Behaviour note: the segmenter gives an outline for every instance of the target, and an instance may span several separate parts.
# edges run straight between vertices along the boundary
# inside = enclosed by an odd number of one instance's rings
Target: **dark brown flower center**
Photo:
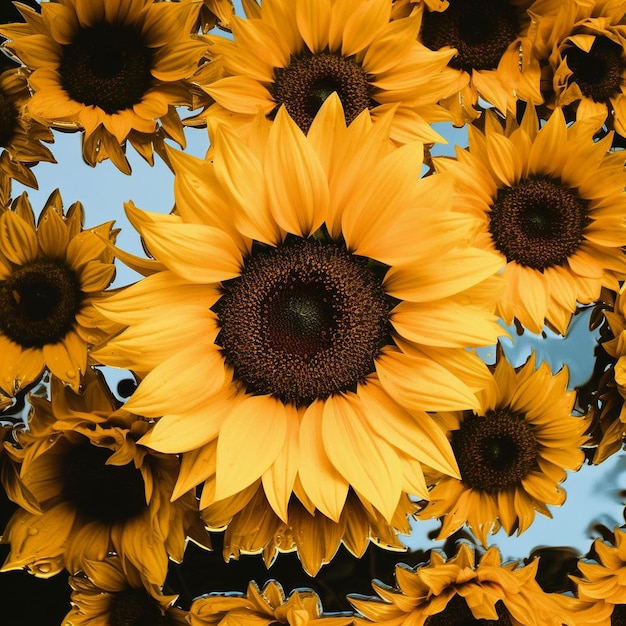
[[[286,403],[306,405],[319,398],[354,389],[357,383],[375,370],[374,361],[382,347],[390,341],[389,311],[391,304],[382,287],[382,277],[369,267],[366,259],[350,254],[343,245],[298,239],[275,248],[264,248],[253,252],[239,277],[224,284],[224,294],[215,307],[221,328],[217,343],[223,348],[226,361],[249,392],[257,394],[272,394]]]
[[[623,59],[623,51],[621,46],[605,37],[596,37],[591,49],[587,52],[573,45],[568,48],[564,55],[568,67],[573,73],[569,80],[570,83],[576,82],[584,96],[598,102],[604,102],[621,92],[622,79],[626,66]]]
[[[460,595],[455,595],[448,603],[443,611],[427,618],[425,622],[425,626],[465,626],[478,625],[487,626],[499,624],[507,626],[511,626],[512,623],[510,614],[502,601],[496,602],[495,606],[498,616],[497,620],[478,619],[474,617],[465,600]]]
[[[122,591],[112,594],[109,606],[109,615],[107,623],[111,626],[168,626],[171,622],[166,615],[162,615],[158,602],[153,598],[144,590],[128,588]]]
[[[88,519],[105,524],[128,521],[144,511],[147,505],[143,478],[140,471],[131,463],[124,465],[107,465],[106,462],[113,452],[109,449],[85,443],[73,446],[64,457],[64,478],[63,491],[65,499],[73,504],[77,511]]]
[[[103,23],[79,31],[72,43],[63,47],[63,56],[60,66],[60,73],[63,88],[67,91],[71,99],[86,105],[98,106],[107,113],[111,114],[127,109],[140,102],[152,83],[151,71],[153,59],[153,51],[144,44],[140,35],[132,27]]]
[[[18,113],[14,105],[9,100],[9,99],[0,92],[0,147],[6,147],[14,136],[17,127]]]
[[[611,615],[611,626],[626,626],[626,604],[619,604],[615,605],[613,611]]]
[[[457,49],[457,55],[449,62],[449,66],[468,72],[475,70],[496,68],[507,47],[518,37],[522,29],[519,12],[510,0],[450,0],[450,6],[443,12],[429,11],[425,10],[421,34],[423,43],[432,50],[438,50],[447,46]]]
[[[490,493],[494,493],[514,487],[537,466],[538,444],[530,424],[521,416],[507,409],[499,409],[480,416],[471,413],[466,416],[458,430],[452,432],[451,444],[459,466],[462,481],[471,488]]]
[[[297,56],[292,57],[287,68],[276,68],[274,81],[270,89],[277,106],[274,114],[283,103],[292,118],[305,133],[309,130],[311,123],[322,104],[333,92],[337,93],[343,105],[346,122],[350,123],[365,109],[372,108],[378,104],[370,98],[371,87],[363,68],[352,58],[326,52],[314,54],[307,51]]]
[[[61,262],[50,259],[44,259],[19,267],[8,278],[0,282],[0,330],[10,339],[24,348],[39,347],[60,341],[72,327],[81,304],[82,296],[78,279],[74,271]]]
[[[534,177],[525,179],[512,186],[499,189],[490,213],[490,230],[495,246],[510,261],[539,270],[564,263],[578,248],[583,240],[583,232],[588,223],[588,202],[577,195],[576,191],[562,185],[559,180],[546,177]]]

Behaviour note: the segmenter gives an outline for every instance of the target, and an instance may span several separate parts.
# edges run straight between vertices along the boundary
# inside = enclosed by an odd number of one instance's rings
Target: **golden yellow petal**
[[[357,396],[338,395],[327,398],[324,403],[322,422],[322,437],[324,448],[330,461],[351,485],[379,510],[387,521],[391,520],[397,507],[402,489],[402,469],[397,454],[384,438],[376,434],[362,416],[364,408]]]
[[[215,499],[219,500],[235,494],[255,481],[271,466],[278,456],[283,446],[287,444],[287,422],[289,414],[282,402],[270,396],[247,396],[235,406],[224,422],[220,431],[217,448],[217,462]]]
[[[377,373],[382,384],[391,397],[410,410],[415,411],[458,410],[473,408],[478,408],[478,400],[465,384],[448,370],[430,359],[416,355],[410,356],[385,348],[375,361]]]
[[[286,231],[306,238],[319,228],[328,215],[329,198],[328,183],[320,162],[311,145],[297,125],[290,118],[285,107],[281,107],[270,130],[267,149],[267,158],[264,170],[270,208],[278,225]]]
[[[307,443],[301,447],[300,456],[299,476],[303,487],[307,495],[321,512],[335,522],[339,520],[348,492],[348,482],[329,460],[325,448],[322,438],[322,414],[324,402],[320,400],[313,403],[308,407],[302,419],[300,430],[300,440]]]

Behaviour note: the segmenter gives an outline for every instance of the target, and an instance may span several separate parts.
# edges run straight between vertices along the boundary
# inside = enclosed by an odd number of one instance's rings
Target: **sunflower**
[[[24,185],[36,188],[37,182],[31,168],[40,161],[56,162],[50,151],[41,141],[52,142],[54,137],[49,129],[29,117],[25,110],[30,97],[30,93],[26,77],[21,69],[10,69],[0,73],[0,147],[3,151],[0,155],[0,179],[3,186],[7,183],[6,179],[13,179]],[[9,195],[5,192],[2,199],[2,204],[6,205]]]
[[[55,378],[52,382],[51,400],[32,397],[33,410],[29,419],[29,428],[20,435],[21,481],[40,504],[42,512],[38,514],[22,509],[15,512],[7,525],[2,541],[10,544],[10,552],[1,571],[26,568],[37,576],[46,578],[59,572],[64,566],[72,575],[84,569],[86,561],[103,560],[109,552],[115,552],[123,562],[140,570],[147,583],[159,586],[165,581],[169,558],[181,562],[187,536],[208,547],[208,536],[199,517],[195,495],[188,492],[171,504],[170,499],[179,469],[178,458],[149,451],[135,443],[150,427],[144,420],[123,412],[116,412],[113,398],[99,375],[92,370],[85,376],[85,392],[79,396]]]
[[[311,576],[315,576],[322,565],[330,562],[335,555],[341,543],[357,558],[362,557],[370,541],[386,549],[402,551],[405,547],[398,538],[398,532],[407,536],[410,532],[408,516],[416,511],[417,507],[404,493],[390,523],[368,503],[352,491],[349,492],[339,520],[335,522],[322,514],[300,492],[300,497],[305,505],[295,496],[290,500],[285,522],[278,517],[269,504],[259,481],[241,493],[214,504],[202,510],[202,516],[209,529],[218,530],[225,527],[223,556],[226,561],[244,554],[262,553],[265,564],[268,568],[280,552],[297,551],[303,569]],[[317,537],[315,541],[310,541],[311,536]],[[300,491],[296,485],[296,494]]]
[[[533,4],[532,10],[537,32],[536,43],[538,54],[546,65],[544,72],[545,89],[549,95],[549,104],[559,107],[572,106],[575,110],[577,119],[599,119],[601,123],[608,118],[608,126],[622,136],[626,136],[626,37],[623,26],[626,7],[623,3],[610,0],[598,0],[587,2],[575,2],[571,0],[555,3],[548,0],[539,0]]]
[[[583,576],[571,576],[576,584],[580,610],[584,610],[584,619],[577,620],[581,626],[591,626],[595,624],[602,626],[618,625],[623,623],[626,616],[626,530],[615,527],[611,546],[599,539],[594,541],[592,550],[596,563],[591,562],[587,559],[578,561],[578,568]]]
[[[312,3],[302,0],[295,3],[291,0],[264,0],[262,8],[248,19],[232,18],[233,41],[219,36],[209,36],[211,63],[193,80],[215,101],[196,121],[216,119],[229,123],[247,134],[251,123],[260,108],[268,119],[273,119],[282,104],[306,134],[322,103],[333,92],[338,93],[349,123],[367,108],[376,120],[390,110],[394,110],[391,137],[397,141],[444,141],[428,124],[450,118],[436,102],[460,90],[461,85],[455,72],[446,67],[453,51],[433,52],[416,41],[418,22],[412,17],[390,21],[392,0],[347,0]],[[212,65],[217,65],[222,72],[217,74]]]
[[[526,12],[533,0],[449,0],[444,7],[441,2],[430,1],[416,4],[414,12],[420,21],[419,41],[434,51],[452,51],[453,55],[449,62],[449,68],[456,73],[461,86],[456,92],[441,103],[451,111],[456,125],[461,125],[478,117],[480,113],[475,107],[481,98],[499,109],[502,113],[515,112],[518,100],[535,104],[543,102],[540,87],[541,72],[538,60],[534,54],[531,16]]]
[[[597,352],[599,357],[596,363],[596,369],[599,373],[599,377],[592,377],[589,384],[592,384],[590,408],[596,426],[594,434],[597,443],[592,462],[597,465],[619,450],[622,446],[626,431],[626,406],[624,402],[626,395],[626,346],[624,342],[626,338],[626,299],[624,295],[626,287],[622,286],[619,293],[615,295],[612,303],[605,304],[609,309],[603,309],[602,314],[605,324],[600,343],[601,349]]]
[[[351,626],[354,622],[353,616],[348,614],[324,614],[320,599],[312,589],[298,589],[293,591],[286,597],[283,589],[277,581],[269,580],[261,590],[253,580],[249,583],[246,595],[230,593],[226,594],[213,593],[195,599],[190,608],[189,617],[191,626],[217,626],[221,624],[237,623],[243,626],[269,626],[273,625],[304,626]]]
[[[372,586],[380,598],[349,596],[351,603],[367,618],[375,623],[391,626],[406,624],[413,626],[464,626],[468,624],[500,624],[514,626],[559,626],[576,623],[574,613],[567,610],[560,596],[544,592],[535,579],[537,571],[538,559],[521,568],[517,562],[502,564],[498,548],[491,547],[476,560],[475,552],[467,543],[460,543],[455,556],[447,560],[436,551],[432,551],[429,563],[413,568],[400,564],[395,567],[396,589],[375,581]],[[361,626],[371,623],[358,620]]]
[[[436,170],[455,174],[459,206],[482,221],[475,244],[479,247],[499,253],[504,263],[505,291],[496,309],[507,325],[515,318],[530,331],[540,333],[545,321],[559,333],[564,334],[578,302],[585,304],[597,301],[603,286],[616,291],[626,275],[626,256],[622,249],[626,242],[626,198],[624,194],[623,158],[621,153],[606,153],[611,144],[611,133],[599,141],[594,141],[595,126],[581,121],[568,127],[559,108],[540,130],[534,111],[529,107],[519,126],[510,118],[504,131],[495,113],[487,112],[485,133],[471,127],[469,134],[469,151],[458,149],[456,159],[442,157],[435,160]]]
[[[339,519],[350,485],[390,521],[403,491],[426,496],[420,461],[456,476],[456,465],[446,437],[425,411],[477,406],[475,391],[490,380],[486,367],[468,347],[492,344],[503,331],[491,309],[500,289],[498,256],[467,246],[475,221],[450,209],[451,179],[437,175],[419,180],[422,144],[393,148],[386,133],[392,118],[373,124],[367,110],[347,128],[339,98],[334,94],[324,105],[306,137],[282,107],[271,125],[258,116],[249,146],[228,126],[219,124],[212,136],[213,159],[203,160],[172,150],[177,215],[162,215],[141,211],[130,202],[126,213],[163,268],[103,302],[100,311],[129,328],[92,355],[102,363],[147,374],[127,404],[128,410],[159,420],[140,442],[162,452],[202,451],[191,466],[181,472],[181,482],[206,479],[217,465],[214,487],[204,497],[207,505],[238,493],[260,478],[271,506],[283,521],[297,475],[313,505],[333,521]]]
[[[116,556],[109,556],[101,561],[92,561],[86,560],[80,573],[70,577],[69,582],[72,589],[71,600],[72,608],[63,621],[61,626],[98,626],[135,625],[146,624],[152,626],[188,626],[187,612],[172,606],[178,596],[163,595],[162,589],[155,585],[146,584],[139,569],[124,563]]]
[[[0,32],[11,40],[3,44],[32,72],[28,79],[34,94],[28,105],[30,115],[46,125],[67,130],[84,130],[83,157],[91,165],[108,157],[122,172],[131,173],[122,146],[127,139],[145,156],[143,135],[176,137],[183,127],[174,107],[190,104],[190,96],[184,79],[193,73],[206,47],[204,43],[192,38],[191,31],[200,7],[198,2],[169,2],[155,3],[151,0],[137,0],[131,3],[124,0],[60,0],[41,4],[41,14],[25,6],[19,8],[27,22],[0,27]]]
[[[0,385],[10,396],[37,379],[45,367],[75,390],[79,389],[82,374],[87,370],[87,345],[98,343],[119,327],[96,313],[94,305],[112,281],[115,271],[112,254],[104,241],[114,241],[116,233],[110,222],[82,231],[83,211],[81,203],[74,203],[64,215],[58,189],[48,199],[36,224],[31,206],[26,194],[19,196],[13,204],[12,210],[0,210],[0,355]]]
[[[447,537],[466,523],[485,546],[489,532],[496,533],[502,526],[510,536],[516,529],[520,535],[532,524],[536,510],[550,517],[547,505],[561,505],[565,499],[565,492],[558,486],[566,477],[566,469],[577,470],[583,464],[584,454],[580,447],[587,439],[583,436],[588,420],[571,416],[576,393],[567,389],[568,372],[564,367],[554,377],[545,361],[537,368],[534,353],[517,372],[504,358],[499,358],[494,373],[492,387],[479,394],[481,410],[440,414],[439,418],[446,428],[460,469],[461,479],[442,475],[429,494],[430,501],[418,515],[422,519],[443,517],[439,538]]]

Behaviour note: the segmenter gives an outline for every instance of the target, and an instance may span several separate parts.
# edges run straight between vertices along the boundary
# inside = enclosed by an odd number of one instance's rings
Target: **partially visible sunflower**
[[[479,247],[498,253],[504,264],[505,291],[497,306],[498,313],[508,325],[516,318],[530,331],[540,333],[545,322],[564,335],[578,302],[588,304],[597,300],[603,286],[616,291],[626,275],[626,234],[623,156],[621,152],[609,153],[612,134],[599,141],[594,140],[596,125],[580,122],[568,126],[560,109],[556,109],[541,130],[533,108],[528,107],[520,126],[510,117],[504,129],[495,113],[487,112],[485,132],[469,127],[469,150],[457,149],[456,158],[438,158],[434,160],[437,171],[451,173],[455,176],[458,206],[480,220],[481,224],[475,242]]]
[[[596,370],[600,375],[592,377],[589,384],[594,384],[590,397],[590,409],[594,422],[594,438],[597,444],[593,458],[595,464],[601,463],[607,458],[621,449],[626,435],[626,313],[626,286],[622,286],[619,293],[613,295],[609,302],[602,305],[602,314],[605,323],[599,344],[598,355],[605,357],[596,361]]]
[[[426,411],[478,407],[474,392],[490,380],[486,367],[469,347],[492,344],[503,331],[491,309],[500,289],[498,256],[467,246],[476,223],[468,216],[451,210],[451,180],[445,175],[419,179],[423,145],[391,146],[387,133],[391,118],[373,124],[367,110],[348,128],[336,94],[327,100],[306,137],[282,107],[272,125],[257,117],[249,146],[227,125],[218,125],[212,134],[213,159],[203,160],[172,150],[177,214],[162,215],[127,206],[127,214],[159,264],[159,270],[101,303],[101,312],[129,328],[93,354],[101,363],[146,374],[126,406],[131,411],[159,419],[141,443],[163,452],[182,453],[199,450],[195,465],[181,471],[181,483],[194,476],[200,484],[216,466],[215,487],[205,495],[207,504],[235,495],[261,478],[269,503],[284,521],[297,475],[306,494],[323,515],[339,520],[350,485],[390,521],[404,492],[427,495],[419,463],[435,464],[442,472],[457,475],[449,442]]]
[[[112,254],[104,241],[114,241],[117,233],[110,222],[86,230],[82,230],[83,210],[81,203],[74,203],[64,215],[58,189],[48,199],[36,223],[31,205],[25,193],[16,199],[11,209],[0,209],[0,355],[0,385],[10,396],[38,378],[45,367],[75,390],[79,389],[82,374],[87,370],[87,347],[103,340],[120,327],[97,313],[94,306],[113,279],[115,271]]]
[[[387,626],[462,626],[481,623],[514,626],[558,626],[576,624],[574,612],[567,610],[561,596],[544,592],[536,581],[538,558],[521,568],[517,562],[502,564],[500,553],[496,547],[489,548],[476,563],[475,551],[465,543],[460,543],[455,556],[447,560],[434,550],[427,564],[413,568],[400,564],[395,567],[396,588],[375,581],[372,585],[380,598],[349,596],[350,601],[370,622],[358,619],[359,626],[366,626],[371,622]]]
[[[505,358],[499,358],[494,372],[493,385],[479,394],[481,410],[438,414],[439,419],[446,429],[460,469],[461,479],[441,475],[429,494],[430,501],[418,515],[421,519],[443,517],[439,538],[445,538],[466,524],[485,546],[489,532],[496,533],[502,526],[510,536],[516,529],[520,535],[532,524],[536,510],[551,517],[546,505],[561,505],[565,499],[565,491],[558,486],[566,477],[566,469],[577,470],[583,464],[584,454],[580,447],[585,443],[588,420],[571,415],[576,395],[574,391],[567,391],[568,373],[565,367],[553,376],[547,363],[542,362],[536,370],[534,353],[517,372]]]
[[[208,536],[200,519],[195,495],[189,492],[172,503],[170,499],[179,469],[178,458],[146,449],[136,443],[150,426],[145,421],[123,411],[115,412],[115,404],[108,389],[96,372],[91,371],[85,378],[85,391],[78,396],[56,379],[52,380],[51,402],[42,398],[31,398],[33,409],[29,418],[29,428],[20,435],[21,481],[40,504],[42,512],[38,514],[25,510],[17,510],[11,518],[2,539],[11,549],[1,571],[25,568],[40,577],[52,576],[64,568],[72,574],[85,569],[85,562],[103,560],[109,552],[115,552],[122,561],[140,570],[146,582],[160,587],[164,582],[170,558],[181,562],[187,536],[208,547]]]
[[[6,178],[13,179],[24,185],[36,188],[37,182],[31,168],[40,161],[56,162],[51,152],[41,141],[53,142],[52,132],[45,126],[29,117],[26,110],[30,97],[30,93],[26,76],[22,69],[8,69],[0,75],[0,147],[3,151],[0,155],[0,179]],[[9,197],[4,197],[3,204]],[[3,179],[2,186],[6,184]]]
[[[0,424],[0,538],[3,533],[7,522],[17,508],[16,500],[20,502],[22,507],[34,513],[40,513],[40,507],[35,497],[24,486],[19,477],[21,459],[14,452],[13,430],[13,426]],[[8,402],[9,406],[12,399],[0,396],[0,411]]]
[[[163,595],[162,589],[156,585],[147,583],[143,580],[140,569],[123,562],[116,556],[108,556],[103,561],[84,560],[83,570],[69,578],[69,583],[72,589],[71,600],[72,608],[62,622],[62,626],[116,626],[120,625],[137,626],[188,626],[187,612],[172,606],[177,596]]]
[[[27,79],[34,93],[28,105],[29,114],[45,125],[65,129],[84,130],[83,157],[91,165],[108,157],[122,172],[131,173],[122,148],[126,140],[137,147],[141,155],[151,157],[143,136],[147,134],[157,143],[163,136],[178,138],[183,130],[175,106],[190,106],[190,93],[184,80],[192,74],[207,45],[192,37],[191,31],[200,10],[199,2],[154,2],[150,0],[60,0],[41,3],[41,14],[25,6],[19,6],[27,24],[17,23],[0,27],[0,33],[11,40],[3,44],[32,72]]]
[[[453,51],[433,52],[415,40],[419,22],[411,17],[390,21],[392,0],[334,0],[312,3],[308,0],[264,0],[262,7],[250,19],[232,18],[233,41],[219,36],[209,36],[211,62],[209,66],[211,81],[199,74],[195,81],[215,101],[196,121],[219,119],[249,134],[251,123],[259,109],[272,120],[282,104],[305,134],[322,103],[334,91],[340,96],[348,123],[366,108],[375,120],[392,110],[391,138],[399,142],[418,140],[430,142],[444,140],[428,124],[450,118],[446,111],[435,103],[458,91],[462,86],[455,72],[447,67]],[[220,66],[221,74],[215,75],[212,65]]]
[[[518,101],[540,104],[543,100],[540,89],[540,64],[534,53],[530,15],[526,12],[533,0],[450,0],[444,8],[441,3],[432,1],[417,4],[414,11],[420,22],[419,40],[434,51],[453,51],[449,64],[450,69],[456,73],[461,86],[456,92],[440,103],[450,110],[457,126],[472,121],[480,115],[480,111],[475,108],[481,98],[499,109],[503,114],[515,112]]]
[[[409,535],[410,531],[408,516],[417,510],[417,506],[404,493],[390,523],[378,511],[352,491],[348,494],[339,521],[331,520],[316,509],[296,485],[296,492],[299,497],[291,497],[285,522],[277,516],[267,500],[259,481],[241,493],[209,506],[201,511],[204,520],[208,527],[217,530],[225,527],[223,555],[226,561],[244,554],[262,553],[265,564],[268,568],[279,553],[296,550],[304,570],[311,576],[315,576],[322,565],[331,562],[342,542],[350,553],[360,558],[371,541],[386,549],[402,551],[404,547],[397,534]]]
[[[556,107],[574,107],[577,119],[599,119],[601,124],[604,120],[620,135],[626,138],[626,35],[623,28],[626,4],[612,0],[593,0],[586,2],[567,0],[556,3],[552,0],[536,0],[531,9],[537,32],[536,45],[545,65],[543,73],[544,85],[548,103]]]
[[[194,599],[189,612],[189,619],[191,626],[225,626],[229,624],[238,624],[242,626],[276,626],[280,625],[297,626],[350,626],[354,624],[354,616],[347,614],[324,614],[320,599],[312,589],[296,589],[286,596],[280,584],[274,580],[269,580],[261,590],[253,580],[249,583],[246,595],[230,593],[226,594],[213,593]]]
[[[592,551],[597,562],[593,563],[586,559],[579,559],[578,568],[582,574],[581,576],[572,576],[577,588],[577,595],[580,602],[579,610],[584,612],[584,619],[577,620],[581,626],[606,626],[623,624],[626,617],[626,530],[615,527],[612,546],[599,539],[594,540]]]

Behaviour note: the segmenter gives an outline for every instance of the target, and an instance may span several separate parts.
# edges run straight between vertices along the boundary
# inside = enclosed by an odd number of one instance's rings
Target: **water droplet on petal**
[[[76,372],[73,370],[67,370],[66,373],[67,378],[70,379],[74,379],[76,375]]]
[[[38,528],[30,527],[27,532],[28,532],[28,534],[32,536],[36,536],[39,532]]]

